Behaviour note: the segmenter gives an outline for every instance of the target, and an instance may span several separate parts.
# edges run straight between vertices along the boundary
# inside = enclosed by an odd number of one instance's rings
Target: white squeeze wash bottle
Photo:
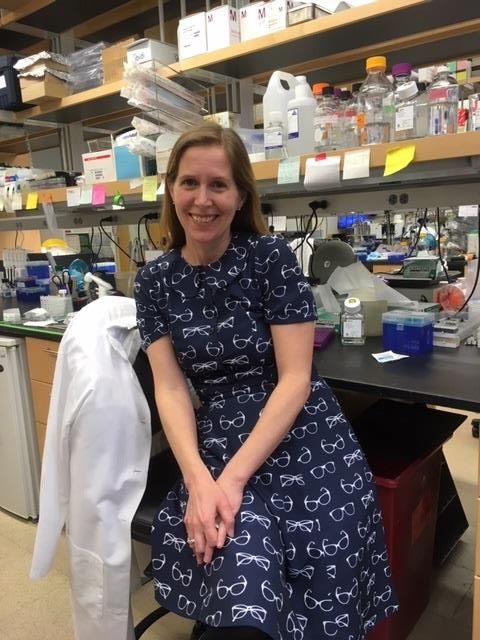
[[[288,125],[287,148],[288,156],[296,156],[304,154],[310,154],[314,152],[314,118],[316,103],[314,96],[305,76],[296,76],[295,93],[295,97],[288,102]]]

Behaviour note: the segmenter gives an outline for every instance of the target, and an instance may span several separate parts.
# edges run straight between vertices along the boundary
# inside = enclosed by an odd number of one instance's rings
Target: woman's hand
[[[226,536],[223,532],[223,526],[226,532],[233,531],[234,514],[230,502],[221,486],[207,472],[187,487],[189,495],[184,519],[187,532],[188,540],[194,541],[191,545],[198,564],[211,562],[215,548],[222,548]],[[218,542],[223,535],[223,540],[219,546]]]
[[[229,523],[221,519],[217,522],[218,528],[217,548],[222,548],[225,542],[227,536],[234,537],[234,519],[239,511],[243,500],[244,486],[243,482],[236,480],[229,475],[227,467],[219,477],[216,482],[226,496],[230,505],[232,513],[232,522],[230,527]]]

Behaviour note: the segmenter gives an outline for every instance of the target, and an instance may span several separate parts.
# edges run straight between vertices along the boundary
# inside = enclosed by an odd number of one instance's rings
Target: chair
[[[146,488],[141,501],[133,519],[131,527],[132,539],[147,545],[151,545],[151,529],[154,517],[159,508],[160,504],[170,489],[181,476],[179,468],[170,448],[153,456],[150,460]],[[144,352],[140,351],[133,365],[141,386],[144,392],[151,412],[152,434],[156,433],[162,428],[155,402],[153,377],[147,357]],[[138,640],[150,626],[169,612],[165,607],[158,607],[137,624],[135,628],[135,638]],[[152,579],[152,568],[150,563],[143,573],[148,577]]]

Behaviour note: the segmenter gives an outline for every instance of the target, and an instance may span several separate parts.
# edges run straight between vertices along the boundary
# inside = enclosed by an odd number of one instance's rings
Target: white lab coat
[[[30,576],[35,579],[46,575],[51,569],[62,529],[65,524],[69,549],[75,640],[133,640],[134,636],[130,607],[131,522],[145,489],[151,446],[150,413],[147,402],[131,364],[138,352],[140,340],[135,320],[135,303],[133,299],[112,296],[102,298],[90,304],[79,313],[68,327],[61,342],[54,377],[42,469],[40,496],[40,512]]]

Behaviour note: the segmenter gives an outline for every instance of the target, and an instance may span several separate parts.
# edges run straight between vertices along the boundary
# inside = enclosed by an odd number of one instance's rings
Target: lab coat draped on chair
[[[130,607],[131,548],[131,522],[145,489],[151,446],[150,410],[132,365],[140,345],[136,321],[135,302],[129,298],[111,296],[100,298],[83,309],[68,326],[60,345],[53,383],[42,468],[40,496],[40,512],[30,576],[35,579],[46,575],[52,567],[62,528],[66,526],[69,553],[75,636],[76,640],[133,640],[134,636]]]

